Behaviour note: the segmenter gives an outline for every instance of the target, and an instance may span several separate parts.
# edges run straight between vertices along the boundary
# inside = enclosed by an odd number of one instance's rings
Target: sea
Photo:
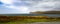
[[[44,16],[55,17],[60,17],[60,14],[0,14],[0,15],[9,16]]]

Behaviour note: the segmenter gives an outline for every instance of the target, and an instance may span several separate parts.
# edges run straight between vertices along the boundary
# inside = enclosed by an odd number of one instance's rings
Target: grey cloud
[[[60,7],[60,0],[40,0],[42,1],[36,0],[38,1],[27,1],[29,2],[24,1],[28,4],[30,4],[31,8],[30,6],[31,10],[31,11],[42,10],[42,11],[46,11],[49,10],[47,11],[53,10],[57,11],[55,10],[59,11],[58,10],[60,11],[59,9],[60,9],[59,5]]]
[[[18,6],[28,6],[31,11],[38,11],[36,10],[42,11],[40,10],[45,11],[49,10],[47,11],[54,10],[59,10],[60,9],[59,5],[60,7],[60,0],[18,0],[18,1],[13,4],[13,5]],[[19,3],[19,1],[20,1],[20,2]]]

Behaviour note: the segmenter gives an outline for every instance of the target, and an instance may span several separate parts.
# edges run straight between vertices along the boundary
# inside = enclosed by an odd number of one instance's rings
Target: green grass
[[[53,22],[60,21],[60,20],[52,19],[23,19],[25,20],[21,20],[13,21],[5,23],[3,24],[23,24],[28,23],[39,22]]]
[[[46,22],[48,20],[44,19],[25,19],[26,22]]]

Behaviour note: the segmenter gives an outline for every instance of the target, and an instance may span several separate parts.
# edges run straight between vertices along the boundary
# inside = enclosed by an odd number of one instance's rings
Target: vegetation
[[[60,11],[49,11],[43,12],[37,11],[35,12],[29,12],[32,14],[60,14]]]
[[[4,23],[5,24],[23,24],[28,23],[39,22],[60,22],[60,17],[53,17],[41,16],[0,16],[0,24]]]

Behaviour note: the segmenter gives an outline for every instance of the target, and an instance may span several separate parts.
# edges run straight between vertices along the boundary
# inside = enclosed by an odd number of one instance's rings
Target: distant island
[[[30,14],[60,14],[60,11],[48,11],[44,12],[38,11],[34,11],[36,12],[30,12]]]

